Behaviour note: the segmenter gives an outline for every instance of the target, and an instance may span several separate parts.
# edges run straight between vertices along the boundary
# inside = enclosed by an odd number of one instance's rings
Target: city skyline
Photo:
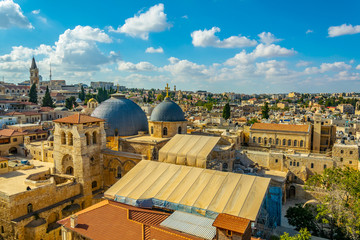
[[[260,1],[196,1],[162,1],[110,2],[100,5],[87,2],[78,2],[72,3],[64,1],[50,4],[46,1],[7,1],[0,1],[0,40],[2,44],[0,51],[0,75],[8,82],[20,82],[28,79],[29,75],[28,71],[32,56],[36,58],[43,80],[48,80],[50,62],[52,66],[53,79],[64,79],[72,83],[83,83],[88,84],[92,81],[109,81],[132,88],[162,88],[167,81],[179,89],[196,91],[200,89],[213,92],[262,93],[309,92],[352,92],[359,88],[360,72],[359,50],[356,44],[360,39],[360,22],[356,12],[359,6],[359,2],[351,1],[336,3],[332,1],[303,1],[298,3],[283,1],[269,3]]]

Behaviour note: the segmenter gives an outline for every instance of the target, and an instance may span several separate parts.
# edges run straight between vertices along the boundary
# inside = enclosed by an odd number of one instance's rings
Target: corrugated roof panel
[[[216,228],[212,226],[214,219],[204,217],[195,215],[189,213],[178,211],[176,211],[166,219],[159,225],[166,227],[186,233],[199,237],[210,240],[214,238],[216,234]]]

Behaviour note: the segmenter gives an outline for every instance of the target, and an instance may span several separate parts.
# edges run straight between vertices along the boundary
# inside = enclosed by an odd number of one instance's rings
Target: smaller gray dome
[[[179,105],[172,101],[167,96],[163,102],[156,106],[152,112],[150,119],[150,121],[175,122],[176,121],[186,121],[184,114],[182,110]]]

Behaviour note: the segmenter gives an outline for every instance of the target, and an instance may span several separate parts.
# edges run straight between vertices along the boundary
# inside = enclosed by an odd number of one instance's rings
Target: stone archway
[[[71,155],[68,154],[63,156],[61,164],[62,164],[62,172],[69,175],[73,175],[74,173],[74,168],[73,159]]]
[[[9,153],[12,154],[17,154],[18,152],[17,148],[16,147],[12,147],[9,149]]]
[[[290,186],[289,191],[289,198],[295,198],[296,194],[296,190],[295,186]]]
[[[135,162],[131,160],[128,160],[124,162],[123,165],[123,175],[124,175],[132,169],[136,164]]]

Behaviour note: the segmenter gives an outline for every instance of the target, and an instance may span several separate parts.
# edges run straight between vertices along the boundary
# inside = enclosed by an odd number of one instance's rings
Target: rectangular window
[[[290,160],[290,166],[292,166],[292,162]]]
[[[312,162],[311,164],[311,168],[314,168],[314,164]]]
[[[13,138],[13,142],[17,142],[17,138]]]
[[[350,151],[350,154],[353,154],[353,151]]]

